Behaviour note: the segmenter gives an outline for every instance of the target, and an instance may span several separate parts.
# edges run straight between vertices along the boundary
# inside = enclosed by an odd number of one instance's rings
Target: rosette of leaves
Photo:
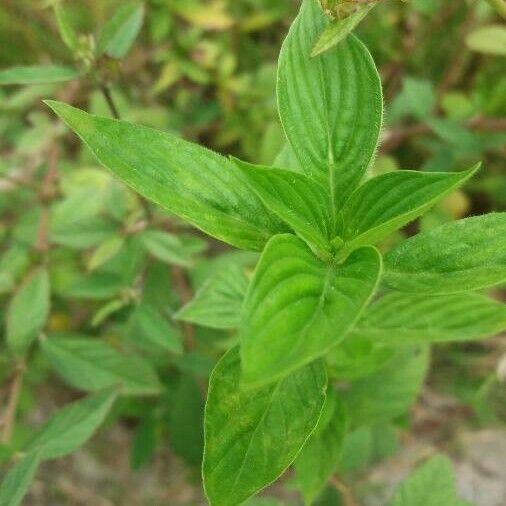
[[[369,178],[367,172],[377,148],[383,113],[381,85],[374,63],[365,46],[353,35],[324,54],[313,58],[309,55],[319,35],[330,25],[317,0],[305,0],[280,52],[277,90],[279,113],[289,143],[273,166],[258,166],[225,157],[169,134],[126,122],[94,116],[63,103],[48,102],[49,106],[75,131],[103,165],[140,194],[217,239],[241,249],[263,252],[246,290],[242,280],[214,280],[178,317],[202,320],[203,306],[230,299],[238,310],[237,319],[226,313],[222,327],[238,326],[239,344],[224,355],[211,374],[205,418],[204,487],[211,506],[234,506],[242,503],[278,478],[295,461],[297,469],[315,473],[297,481],[308,503],[312,502],[337,467],[344,430],[354,430],[372,421],[384,423],[404,413],[416,396],[427,369],[427,343],[479,339],[506,329],[505,305],[477,292],[506,281],[506,213],[472,217],[417,235],[382,255],[375,245],[428,210],[437,201],[466,182],[478,168],[455,173],[400,171]],[[335,391],[335,379],[350,381],[346,392]],[[218,318],[211,318],[213,328],[220,326]]]

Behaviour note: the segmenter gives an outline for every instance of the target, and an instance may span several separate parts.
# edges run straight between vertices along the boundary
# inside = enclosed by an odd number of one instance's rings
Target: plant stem
[[[504,0],[487,0],[487,1],[496,11],[502,18],[506,19],[506,1]]]
[[[118,109],[115,103],[110,90],[109,86],[106,84],[101,84],[100,89],[112,114],[115,119],[120,119],[120,117]]]
[[[24,362],[20,362],[16,367],[14,372],[9,390],[7,405],[3,421],[3,427],[1,437],[0,439],[3,444],[10,444],[17,411],[20,394],[22,386],[25,369],[25,365]]]

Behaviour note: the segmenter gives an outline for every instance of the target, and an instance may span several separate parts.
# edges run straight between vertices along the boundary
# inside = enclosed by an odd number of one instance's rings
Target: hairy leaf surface
[[[210,235],[243,249],[261,250],[271,236],[287,228],[267,210],[259,198],[250,191],[247,181],[235,164],[214,152],[166,133],[130,123],[92,115],[63,103],[47,101],[48,105],[73,129],[88,146],[103,165],[108,168],[120,179],[139,193],[162,207],[186,220]]]
[[[45,340],[42,344],[42,350],[55,370],[72,386],[87,391],[95,391],[114,386],[121,387],[121,393],[132,395],[145,395],[159,392],[160,386],[156,373],[150,363],[133,354],[126,355],[119,352],[102,342],[92,338],[74,337],[52,337]]]
[[[368,181],[354,192],[346,203],[343,210],[343,220],[345,228],[341,237],[348,243],[347,248],[353,249],[360,246],[374,243],[423,214],[441,198],[460,186],[473,176],[479,165],[467,171],[459,173],[426,173],[414,171],[397,171],[378,176]]]
[[[290,30],[281,50],[278,75],[278,103],[281,120],[287,136],[305,173],[329,189],[333,208],[332,213],[341,206],[363,177],[376,149],[382,120],[382,95],[379,77],[372,59],[364,45],[351,35],[336,47],[315,58],[310,57],[311,50],[321,32],[326,29],[329,23],[319,6],[317,0],[304,0],[300,13]]]
[[[238,349],[234,348],[221,359],[211,376],[205,415],[205,450],[203,468],[205,490],[211,506],[236,506],[278,478],[293,461],[304,444],[317,425],[324,403],[327,380],[323,363],[318,361],[299,370],[275,384],[256,390],[241,390],[240,384],[241,370]]]
[[[498,333],[506,329],[506,308],[504,304],[479,294],[458,294],[441,297],[422,296],[400,293],[394,293],[386,296],[368,308],[363,317],[358,323],[354,332],[359,335],[365,336],[378,343],[397,344],[429,343],[435,342],[464,341],[487,337]]]
[[[28,444],[27,451],[39,450],[41,459],[52,459],[62,457],[71,453],[87,442],[101,424],[111,408],[116,396],[115,390],[106,390],[75,402],[66,406],[57,412]]]
[[[449,223],[429,231],[423,232],[405,241],[388,253],[385,257],[385,281],[386,285],[397,290],[416,293],[437,294],[447,294],[470,291],[495,285],[506,282],[506,213],[493,213],[469,218]]]
[[[323,355],[342,339],[358,318],[375,290],[381,271],[381,256],[374,248],[368,247],[356,250],[342,263],[325,263],[319,260],[302,240],[292,235],[275,236],[267,245],[257,267],[244,303],[241,330],[241,354],[245,383],[252,385],[266,384],[280,378]]]
[[[267,207],[286,223],[318,254],[324,258],[330,259],[330,248],[329,241],[331,233],[329,230],[330,222],[328,191],[318,183],[301,174],[286,170],[253,165],[239,160],[234,160],[250,182],[255,191]]]

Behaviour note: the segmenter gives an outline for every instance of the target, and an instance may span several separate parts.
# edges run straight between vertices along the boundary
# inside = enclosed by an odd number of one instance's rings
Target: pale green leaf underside
[[[217,273],[207,280],[204,284],[195,294],[194,298],[186,305],[181,308],[174,316],[177,319],[212,328],[223,329],[235,328],[239,327],[241,309],[249,282],[243,270],[238,266],[232,264]]]
[[[166,133],[126,122],[91,115],[63,103],[48,101],[48,105],[73,129],[88,146],[103,165],[108,168],[120,179],[146,198],[186,220],[210,235],[243,249],[260,250],[271,236],[286,229],[282,223],[268,212],[258,197],[251,193],[246,179],[232,162],[209,150]]]
[[[253,165],[239,160],[234,160],[250,182],[251,186],[267,207],[286,223],[320,256],[330,259],[331,255],[329,241],[331,239],[328,191],[318,183],[313,181],[306,176],[292,171]]]
[[[305,0],[298,17],[292,26],[281,50],[279,65],[277,91],[279,112],[285,132],[302,167],[307,175],[330,189],[334,212],[341,206],[363,177],[376,149],[382,122],[382,96],[380,80],[373,61],[365,46],[352,35],[336,47],[315,58],[310,58],[310,52],[320,33],[327,28],[329,22],[322,12],[316,0]]]
[[[36,452],[29,453],[6,474],[0,485],[0,506],[16,506],[20,505],[36,473],[39,463],[39,454]]]
[[[50,305],[50,283],[48,274],[45,269],[37,269],[18,290],[11,301],[7,312],[6,329],[6,339],[9,349],[16,354],[22,354],[26,352],[31,344],[37,337],[43,328],[49,315]]]
[[[258,264],[244,302],[241,327],[241,353],[245,384],[254,385],[265,384],[277,379],[323,355],[342,339],[358,318],[375,290],[381,271],[381,257],[375,248],[368,247],[355,250],[342,264],[336,263],[327,264],[319,260],[302,240],[292,235],[277,235],[269,241]]]
[[[429,362],[428,350],[424,348],[413,349],[408,347],[399,350],[397,354],[382,367],[370,375],[351,383],[348,389],[341,394],[345,403],[350,422],[354,426],[379,422],[387,421],[403,414],[415,400],[424,382]]]
[[[335,390],[329,390],[323,411],[317,427],[304,446],[294,463],[297,484],[301,491],[306,505],[312,504],[320,493],[335,470],[339,461],[343,441],[346,430],[346,414],[345,409]]]
[[[462,502],[456,495],[456,487],[453,469],[451,461],[447,457],[440,455],[436,455],[421,466],[400,485],[389,505],[390,506],[460,506],[467,503]]]
[[[26,450],[30,451],[35,450],[39,451],[41,459],[52,459],[65,456],[76,450],[87,442],[104,420],[111,408],[117,394],[112,390],[106,390],[68,405],[57,412],[28,444]]]
[[[293,461],[304,444],[317,425],[324,403],[327,383],[325,368],[322,362],[318,361],[299,370],[275,384],[260,389],[243,391],[240,387],[241,368],[238,350],[235,348],[225,355],[217,365],[211,376],[205,418],[205,451],[203,465],[203,473],[205,490],[211,506],[234,506],[241,503],[277,479]]]
[[[369,4],[357,5],[357,11],[343,19],[336,19],[332,21],[319,37],[312,50],[311,55],[314,57],[330,49],[342,41],[364,18],[376,4],[376,2],[372,2]]]
[[[463,341],[489,337],[506,329],[506,308],[504,304],[479,294],[457,294],[440,297],[394,293],[386,296],[376,303],[368,307],[363,317],[356,325],[355,333],[369,338],[374,342],[389,344],[403,344]]]
[[[14,67],[0,71],[0,85],[25,84],[38,84],[59,82],[68,81],[76,78],[80,75],[77,70],[70,67],[51,65],[43,65],[39,66],[22,66]]]
[[[123,394],[132,395],[144,395],[158,393],[161,387],[155,371],[150,363],[133,354],[125,355],[104,343],[95,339],[80,337],[52,337],[43,341],[42,350],[52,366],[64,380],[72,386],[87,391],[95,391],[114,386],[120,387]]]
[[[385,257],[385,275],[384,280],[386,285],[397,290],[416,293],[435,294],[451,294],[484,288],[506,282],[506,213],[493,213],[482,216],[473,217],[449,223],[432,230],[421,233],[405,241],[388,253]]]
[[[396,171],[373,178],[357,189],[350,197],[343,209],[343,221],[345,228],[341,236],[348,243],[347,247],[353,249],[360,246],[374,243],[423,214],[441,198],[467,181],[478,169],[478,165],[470,170],[458,173],[426,173],[414,171]]]

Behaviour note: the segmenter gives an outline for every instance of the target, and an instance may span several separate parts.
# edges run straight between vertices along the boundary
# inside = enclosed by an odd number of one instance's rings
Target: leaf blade
[[[0,485],[0,506],[18,506],[23,499],[29,488],[30,484],[34,477],[38,468],[40,459],[38,452],[29,453],[7,473]]]
[[[241,353],[245,383],[252,386],[264,384],[277,379],[323,355],[344,337],[359,316],[374,292],[381,272],[381,257],[375,248],[364,248],[354,251],[343,264],[327,264],[318,260],[302,240],[292,235],[279,235],[271,239],[264,251],[249,287],[243,307],[241,331]]]
[[[327,380],[322,362],[311,364],[273,386],[252,392],[240,390],[240,360],[237,347],[226,354],[217,365],[211,376],[205,415],[205,449],[203,465],[204,487],[211,506],[234,506],[241,503],[278,478],[292,462],[303,445],[316,426],[324,403]],[[283,419],[285,410],[292,415]],[[268,455],[269,459],[263,460],[260,455]],[[267,430],[268,437],[264,435]]]
[[[20,66],[14,67],[0,71],[0,85],[27,84],[37,84],[63,82],[75,79],[79,76],[79,72],[71,67],[52,65],[41,65],[39,66]]]
[[[258,198],[249,193],[246,180],[232,162],[209,150],[162,132],[129,123],[91,115],[63,103],[46,101],[49,106],[75,131],[103,165],[113,172],[117,177],[142,195],[170,212],[179,216],[210,235],[242,249],[261,250],[269,237],[285,228],[278,220],[273,218]]]

